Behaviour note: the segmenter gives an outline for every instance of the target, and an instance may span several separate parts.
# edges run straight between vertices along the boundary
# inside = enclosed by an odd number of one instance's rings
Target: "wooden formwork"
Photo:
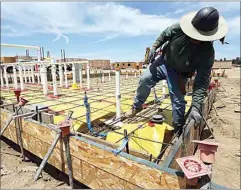
[[[115,188],[129,189],[138,188],[150,188],[173,189],[186,188],[185,180],[183,174],[180,170],[175,160],[178,157],[190,155],[194,154],[196,146],[191,141],[199,138],[204,126],[204,122],[201,126],[195,126],[192,120],[188,125],[185,132],[185,150],[182,151],[182,136],[177,140],[173,146],[166,151],[166,156],[161,164],[157,164],[148,160],[148,155],[131,150],[130,154],[123,151],[116,156],[113,152],[119,145],[112,143],[93,137],[84,134],[80,135],[73,134],[70,138],[70,144],[73,172],[73,176],[75,179],[93,189],[110,188],[108,189]],[[43,123],[31,119],[22,120],[22,134],[24,149],[41,158],[44,157],[57,133],[55,129]],[[53,152],[48,161],[48,163],[52,165],[61,171],[67,173],[67,167],[65,163],[65,152],[62,140],[59,140]],[[217,88],[214,88],[205,100],[203,106],[203,113],[204,117],[207,117],[213,103],[216,93]],[[16,126],[13,121],[4,133],[5,137],[18,144],[16,130]],[[7,122],[12,115],[12,112],[6,109],[1,109],[1,128]]]

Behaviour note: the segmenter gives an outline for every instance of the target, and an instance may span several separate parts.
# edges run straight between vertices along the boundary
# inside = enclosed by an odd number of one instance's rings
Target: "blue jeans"
[[[160,57],[157,59],[150,65],[147,68],[143,73],[140,79],[134,100],[134,106],[135,108],[139,108],[144,104],[150,93],[151,89],[152,88],[161,80],[167,80],[167,83],[171,100],[172,104],[172,109],[173,125],[174,127],[178,127],[183,125],[185,121],[184,118],[186,102],[182,93],[179,87],[178,78],[178,73],[174,70],[166,65],[165,61],[164,61],[163,57]],[[187,78],[183,78],[184,85],[186,82]]]

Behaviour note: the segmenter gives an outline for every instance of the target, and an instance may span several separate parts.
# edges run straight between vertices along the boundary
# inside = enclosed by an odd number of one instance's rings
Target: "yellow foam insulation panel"
[[[90,105],[91,108],[102,109],[110,106],[114,103],[105,102],[92,102]]]
[[[102,109],[102,110],[106,112],[111,112],[109,113],[114,112],[116,113],[116,105],[111,105],[109,106]]]
[[[79,120],[73,120],[72,125],[72,129],[71,127],[72,130],[71,131],[73,132],[77,131],[80,127],[86,125],[86,123]],[[58,116],[54,116],[54,124],[58,124],[59,123],[65,119],[65,116],[60,115]]]
[[[159,155],[162,146],[161,142],[163,142],[166,130],[173,130],[173,128],[167,124],[166,123],[160,124],[156,124],[152,127],[148,126],[148,124],[146,124],[140,128],[138,130],[139,123],[135,123],[137,124],[124,124],[121,129],[115,131],[119,133],[111,132],[110,131],[107,135],[106,141],[114,143],[118,142],[117,144],[121,145],[122,141],[123,140],[118,141],[124,137],[124,130],[126,129],[128,134],[134,131],[133,134],[130,135],[129,139],[129,147],[132,149],[143,152],[146,152],[156,157]],[[136,137],[144,138],[140,139]],[[147,140],[152,140],[153,142],[149,141]],[[156,143],[159,142],[161,143]]]
[[[105,98],[105,101],[112,103],[110,102],[115,103],[116,103],[116,98],[112,97],[108,98]]]
[[[49,108],[52,110],[57,112],[70,109],[74,107],[75,107],[75,105],[69,104],[67,104],[63,103],[63,104],[51,106]]]
[[[100,120],[104,117],[110,114],[110,111],[106,111],[100,110],[101,111],[97,111],[93,113],[91,113],[91,120],[93,121],[99,119]],[[114,111],[113,113],[115,113]],[[106,119],[107,121],[107,118]]]
[[[66,103],[71,102],[72,102],[76,104],[80,104],[81,105],[80,101],[81,103],[81,99],[80,98],[72,97],[74,98],[70,97],[64,97],[66,98],[61,98],[62,103],[63,102],[68,102]]]

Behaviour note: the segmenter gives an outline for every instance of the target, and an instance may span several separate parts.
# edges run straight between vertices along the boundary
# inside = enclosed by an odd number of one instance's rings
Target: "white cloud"
[[[64,38],[67,43],[69,42],[68,34],[73,34],[94,33],[101,34],[106,37],[96,42],[101,42],[109,40],[121,35],[125,35],[134,36],[156,34],[158,33],[171,24],[177,21],[176,19],[172,19],[161,15],[149,15],[143,13],[138,9],[128,7],[115,3],[92,3],[80,2],[82,3],[72,2],[38,2],[18,3],[2,2],[2,36],[24,36],[38,33],[53,34],[57,37],[52,41],[56,41]],[[7,20],[9,22],[5,24]]]
[[[229,28],[229,32],[231,35],[234,34],[232,35],[236,34],[240,34],[241,27],[241,23],[240,18],[241,20],[240,16],[236,16],[236,17],[231,18],[227,21],[228,23]],[[240,35],[236,36],[236,37],[240,37],[238,36]]]
[[[106,37],[98,40],[93,43],[98,43],[107,41],[115,38],[121,35],[119,34],[115,34],[107,36]]]
[[[202,8],[211,6],[214,7],[219,10],[219,11],[223,16],[223,14],[232,13],[235,11],[240,11],[240,2],[211,2],[205,1],[207,2],[174,2],[170,8],[175,9],[165,14],[167,16],[171,16],[178,15],[180,16],[185,13],[193,11],[197,11]]]

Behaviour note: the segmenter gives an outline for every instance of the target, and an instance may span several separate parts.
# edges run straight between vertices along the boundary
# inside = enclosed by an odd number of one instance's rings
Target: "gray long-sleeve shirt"
[[[202,104],[206,95],[206,90],[208,89],[210,73],[214,62],[214,54],[215,54],[212,42],[202,42],[196,45],[191,43],[190,39],[181,29],[180,24],[174,24],[163,31],[152,46],[156,49],[160,47],[168,41],[169,43],[165,46],[163,50],[164,58],[166,61],[168,66],[180,73],[197,72],[193,88],[193,92],[192,105],[201,110]]]

